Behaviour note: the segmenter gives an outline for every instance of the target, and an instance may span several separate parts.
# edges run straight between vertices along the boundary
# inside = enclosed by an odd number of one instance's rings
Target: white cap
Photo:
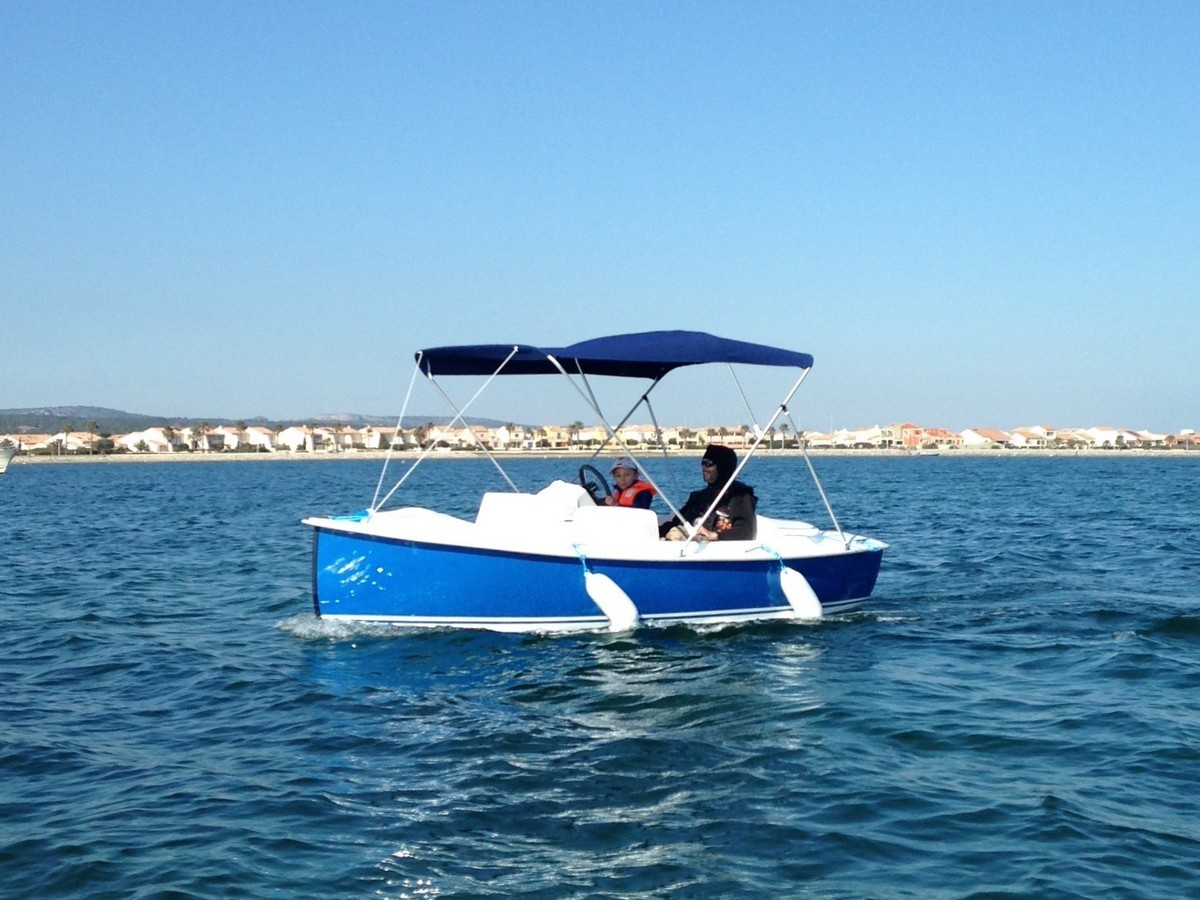
[[[636,473],[639,467],[626,457],[619,457],[614,462],[610,469],[610,473],[619,468],[629,469]]]

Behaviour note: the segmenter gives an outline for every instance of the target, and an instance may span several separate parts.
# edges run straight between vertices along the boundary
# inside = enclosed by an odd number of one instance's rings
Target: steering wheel
[[[601,472],[595,467],[586,463],[579,468],[579,482],[597,505],[603,505],[606,498],[612,495],[612,489]]]

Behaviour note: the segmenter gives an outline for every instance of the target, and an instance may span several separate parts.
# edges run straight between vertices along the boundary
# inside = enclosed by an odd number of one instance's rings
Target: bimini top
[[[562,374],[554,359],[569,373],[655,379],[678,367],[710,363],[732,363],[807,369],[813,366],[813,357],[809,354],[717,337],[704,332],[684,331],[656,331],[597,338],[563,347],[549,348],[518,344],[495,344],[440,347],[417,351],[416,362],[426,375],[493,375],[508,358],[499,374],[516,375],[541,374]]]

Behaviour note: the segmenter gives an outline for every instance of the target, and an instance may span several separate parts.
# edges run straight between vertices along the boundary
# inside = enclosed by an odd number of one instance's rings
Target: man
[[[753,540],[756,535],[756,510],[757,499],[752,488],[738,481],[730,481],[737,466],[737,457],[733,449],[721,445],[709,444],[701,461],[701,472],[705,488],[692,492],[680,510],[683,520],[697,525],[697,535],[699,540]],[[677,519],[662,526],[660,530],[668,540],[687,540],[687,532]],[[705,521],[699,521],[713,504],[719,495],[722,499]]]

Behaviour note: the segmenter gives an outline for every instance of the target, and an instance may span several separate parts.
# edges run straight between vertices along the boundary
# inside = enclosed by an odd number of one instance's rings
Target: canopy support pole
[[[600,420],[611,440],[617,444],[637,464],[637,457],[620,436],[604,414],[597,401],[585,374],[580,370],[578,374],[587,391],[580,387],[559,360],[551,355],[546,357],[566,379]],[[639,469],[647,482],[652,486],[675,516],[681,518],[679,511],[650,475],[639,467]],[[624,421],[630,417],[644,399],[649,406],[648,394],[663,376],[659,376],[628,413]]]
[[[739,380],[732,364],[726,363],[728,370],[745,408],[748,415],[757,430],[757,418],[754,413]]]
[[[801,452],[820,496],[838,534],[846,549],[849,549],[850,541],[846,537],[834,512],[810,458],[807,452],[805,441],[801,438],[800,442]]]
[[[417,353],[417,363],[414,368],[397,423],[396,430],[396,436],[401,435],[403,430],[403,422],[420,367],[421,352]],[[370,507],[371,510],[377,509],[377,504],[390,461],[393,457],[395,449],[395,440],[389,442],[387,451]]]
[[[765,429],[757,429],[756,440],[748,451],[739,461],[734,471],[711,504],[700,518],[700,522],[706,521],[722,501],[733,483],[755,453],[760,445],[768,429],[772,428],[779,417],[787,411],[787,405],[811,370],[804,369],[783,400],[776,408]],[[684,522],[685,526],[689,533],[688,544],[696,539],[698,532],[691,524]]]
[[[497,376],[519,350],[515,345],[508,356],[459,410],[438,383],[432,371],[426,373],[427,380],[442,397],[448,405],[456,414],[447,427],[452,427],[461,421],[466,425],[465,415],[468,409]],[[435,448],[432,442],[383,498],[379,505],[385,505],[421,462],[425,460]],[[491,461],[514,492],[520,492],[502,467],[468,426],[477,444]],[[420,368],[420,353],[416,364]]]

